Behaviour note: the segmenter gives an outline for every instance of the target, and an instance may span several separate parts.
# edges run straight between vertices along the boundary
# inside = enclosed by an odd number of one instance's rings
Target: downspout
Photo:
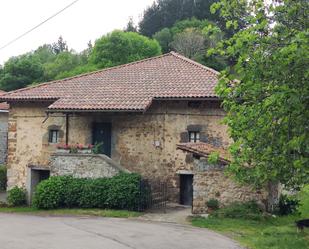
[[[67,112],[66,117],[66,130],[65,135],[66,133],[65,140],[65,144],[68,145],[69,135],[69,115]]]

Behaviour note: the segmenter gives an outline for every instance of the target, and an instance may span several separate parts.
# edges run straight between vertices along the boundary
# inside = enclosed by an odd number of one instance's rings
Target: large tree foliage
[[[308,18],[309,2],[305,0],[292,0],[274,1],[266,6],[262,0],[250,1],[250,15],[240,18],[232,19],[238,15],[234,8],[228,9],[219,4],[215,7],[222,8],[225,18],[236,27],[240,21],[246,24],[246,29],[241,30],[230,39],[222,43],[219,52],[236,59],[234,67],[222,75],[217,91],[223,100],[223,105],[227,112],[226,124],[227,124],[234,142],[231,148],[233,159],[228,169],[232,173],[241,181],[259,186],[271,182],[281,182],[286,186],[295,188],[309,182],[309,73],[309,24]],[[231,6],[237,6],[238,0],[228,1]],[[222,4],[228,2],[223,0]]]
[[[205,39],[201,33],[193,29],[188,29],[185,31],[175,35],[173,42],[171,42],[171,47],[178,52],[187,57],[191,59],[193,59],[202,54],[205,53]]]
[[[27,86],[27,85],[32,83],[38,81],[42,80],[44,72],[41,64],[30,54],[26,54],[18,57],[13,57],[8,60],[4,65],[3,70],[0,71],[0,85],[1,89],[8,91]]]
[[[153,35],[157,32],[167,27],[168,28],[173,26],[177,21],[194,17],[198,19],[207,19],[215,22],[220,24],[222,21],[217,13],[211,13],[210,8],[212,4],[219,0],[155,0],[152,5],[145,10],[143,17],[139,24],[139,30],[141,34],[151,37]]]
[[[155,34],[153,37],[158,41],[162,48],[163,52],[168,52],[173,50],[201,63],[217,70],[221,70],[227,67],[227,60],[223,56],[217,55],[208,55],[208,50],[210,50],[217,46],[218,43],[224,38],[224,34],[218,26],[212,22],[205,20],[199,20],[195,18],[190,18],[192,19],[188,19],[176,22],[171,28],[165,28]]]
[[[95,64],[100,68],[108,67],[127,63],[155,56],[161,54],[161,48],[159,44],[156,40],[153,40],[134,32],[125,32],[116,30],[108,34],[97,40],[94,46],[90,59],[91,63]]]
[[[50,44],[45,44],[33,51],[17,57],[10,58],[4,65],[2,70],[0,70],[0,88],[7,91],[21,88],[34,83],[35,84],[42,82],[61,78],[96,69],[94,65],[89,66],[88,59],[92,50],[91,43],[88,44],[88,48],[80,53],[77,53],[72,50],[69,51],[66,42],[59,38],[57,42],[52,45]]]
[[[63,52],[67,52],[68,50],[68,46],[66,42],[66,41],[63,40],[62,36],[59,37],[57,42],[53,43],[52,48],[52,49],[55,54],[58,54]]]

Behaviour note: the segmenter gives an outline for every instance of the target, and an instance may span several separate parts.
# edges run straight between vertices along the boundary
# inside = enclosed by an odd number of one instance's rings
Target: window
[[[190,131],[189,134],[189,142],[193,142],[195,143],[200,141],[200,132],[196,131]]]
[[[58,143],[59,137],[59,131],[57,130],[50,130],[49,133],[49,143]]]

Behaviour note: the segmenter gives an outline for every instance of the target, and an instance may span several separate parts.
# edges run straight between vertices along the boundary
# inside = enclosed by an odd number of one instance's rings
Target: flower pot
[[[92,153],[91,149],[78,149],[78,153],[85,154],[91,154]]]
[[[62,149],[58,148],[56,152],[59,153],[70,153],[70,150],[68,149]]]

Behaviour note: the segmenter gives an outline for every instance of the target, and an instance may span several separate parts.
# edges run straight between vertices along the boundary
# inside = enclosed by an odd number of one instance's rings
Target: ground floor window
[[[59,131],[57,130],[50,130],[49,133],[49,143],[58,143],[59,141]]]
[[[189,142],[193,142],[195,143],[200,141],[200,133],[197,131],[190,131],[189,134]]]

